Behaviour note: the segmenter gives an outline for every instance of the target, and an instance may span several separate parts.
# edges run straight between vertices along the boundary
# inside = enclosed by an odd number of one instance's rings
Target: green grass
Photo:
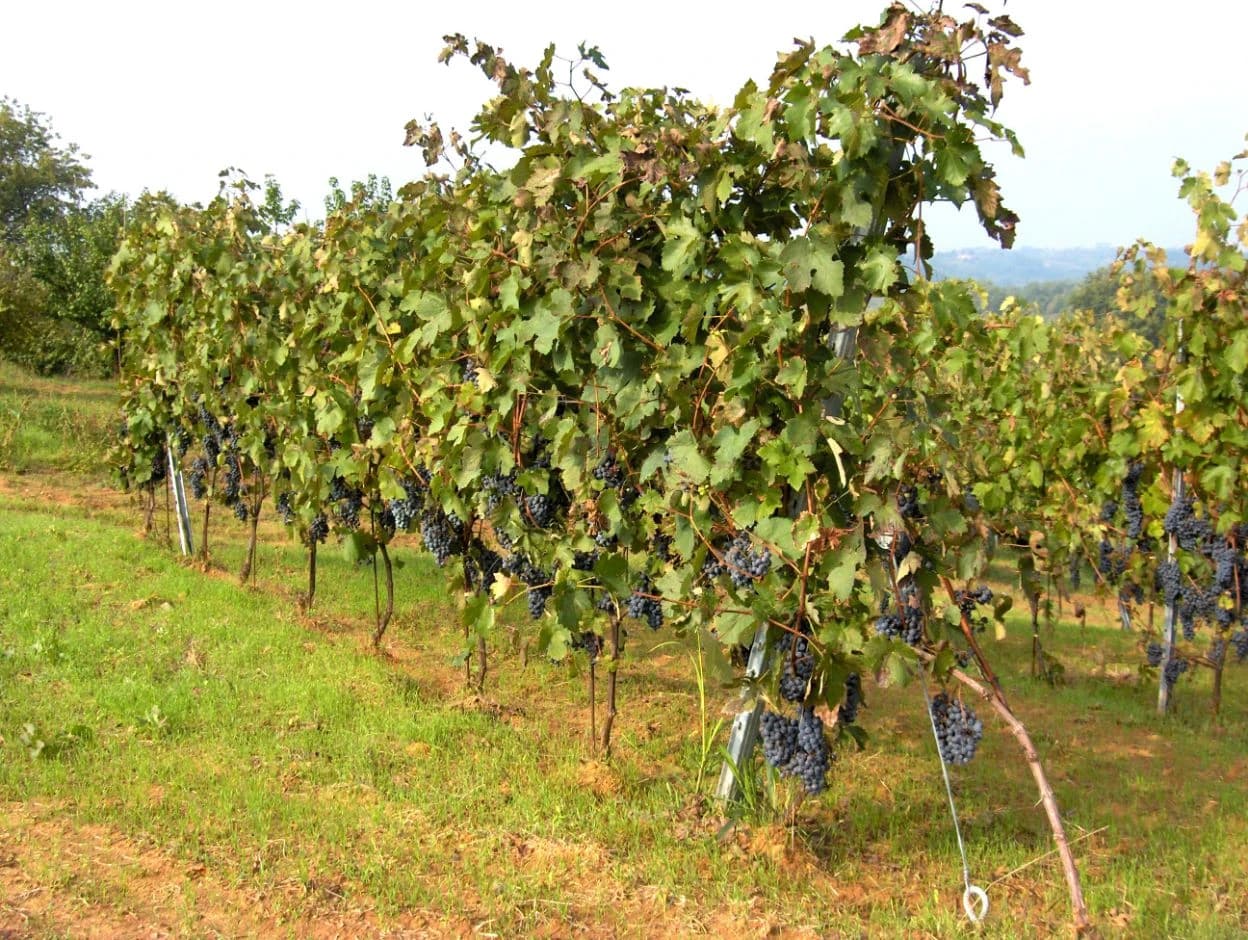
[[[758,935],[770,929],[821,936],[948,936],[960,933],[960,864],[919,688],[867,688],[867,748],[840,751],[827,795],[801,805],[791,825],[754,817],[726,832],[706,798],[718,768],[714,761],[698,794],[702,731],[688,648],[668,631],[630,630],[611,765],[592,760],[585,745],[584,677],[574,665],[520,657],[507,621],[494,639],[485,702],[463,690],[457,605],[440,572],[409,541],[398,545],[398,612],[385,658],[368,650],[373,574],[328,549],[322,553],[317,607],[305,618],[293,603],[303,579],[303,553],[276,527],[264,526],[257,587],[239,587],[231,574],[243,557],[243,526],[221,517],[212,534],[218,569],[207,574],[181,562],[161,539],[136,536],[137,513],[123,498],[63,476],[0,487],[0,801],[54,806],[68,825],[105,825],[265,899],[293,918],[342,904],[374,911],[380,929],[414,909],[438,912],[448,933],[477,928],[504,936],[574,933]],[[1021,617],[989,651],[1046,764],[1066,816],[1076,846],[1092,916],[1106,934],[1229,938],[1248,930],[1248,816],[1243,797],[1248,770],[1248,667],[1229,667],[1222,726],[1207,717],[1208,676],[1183,679],[1171,717],[1154,715],[1155,685],[1136,676],[1137,638],[1109,627],[1111,612],[1093,600],[1087,630],[1059,621],[1043,638],[1068,669],[1068,685],[1054,690],[1028,678],[1029,628]],[[993,906],[985,936],[1048,936],[1067,923],[1068,902],[1034,787],[1015,741],[986,713],[988,732],[976,761],[952,771],[974,880],[988,888]],[[105,882],[77,879],[73,889],[90,904],[109,905]],[[709,689],[712,722],[730,702],[731,690]],[[95,404],[75,400],[68,410],[89,415]]]
[[[114,439],[118,416],[116,384],[105,381],[38,378],[13,365],[0,361],[0,471],[22,473],[66,471],[98,477],[104,465],[104,456]]]

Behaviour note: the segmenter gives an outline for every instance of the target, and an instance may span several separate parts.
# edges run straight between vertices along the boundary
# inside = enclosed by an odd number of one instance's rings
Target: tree
[[[119,244],[128,204],[126,197],[112,193],[79,207],[71,207],[55,219],[31,221],[23,230],[22,243],[16,253],[21,266],[45,287],[47,301],[44,309],[49,316],[69,320],[101,336],[109,336],[113,299],[104,281],[103,273]]]
[[[0,315],[4,356],[42,373],[99,369],[98,342],[106,334],[110,297],[102,281],[108,257],[115,249],[124,201],[114,196],[83,207],[83,192],[95,186],[76,144],[61,145],[45,116],[9,98],[0,98]]]
[[[59,136],[54,133],[44,115],[6,97],[0,99],[0,240],[10,245],[22,242],[26,226],[32,222],[48,223],[62,216],[68,208],[79,203],[84,191],[93,187],[90,170],[84,164],[77,144],[58,146]]]
[[[370,173],[365,181],[353,181],[350,185],[350,194],[343,190],[337,177],[330,177],[328,183],[332,191],[324,199],[325,210],[327,215],[345,210],[348,205],[353,203],[363,207],[370,206],[384,207],[394,200],[391,183],[388,177]]]

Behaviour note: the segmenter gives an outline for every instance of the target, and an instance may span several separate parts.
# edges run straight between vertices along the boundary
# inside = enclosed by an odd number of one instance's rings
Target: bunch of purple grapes
[[[654,586],[649,576],[643,575],[640,582],[628,599],[626,609],[627,615],[635,619],[644,620],[652,630],[656,630],[663,625],[663,614],[660,601],[654,597],[655,591]]]
[[[923,641],[924,617],[922,609],[917,604],[917,589],[908,581],[900,586],[901,602],[899,607],[893,608],[886,594],[881,600],[881,613],[877,618],[874,626],[876,634],[890,638],[899,638],[910,646],[917,646]]]
[[[826,778],[832,756],[828,746],[822,720],[810,708],[799,708],[797,717],[792,719],[770,711],[763,712],[760,725],[764,759],[782,775],[797,777],[809,795],[819,795],[826,787]]]
[[[405,493],[402,498],[392,499],[387,503],[387,509],[393,523],[393,528],[397,531],[410,531],[413,523],[418,517],[424,505],[425,487],[416,477],[405,477],[399,481]]]
[[[1146,660],[1149,666],[1155,668],[1161,665],[1164,655],[1164,646],[1156,641],[1147,643],[1146,652]]]
[[[855,672],[848,675],[845,682],[845,699],[838,707],[838,722],[847,725],[855,723],[859,709],[863,701],[861,677],[859,673]]]
[[[1163,522],[1164,532],[1175,536],[1180,547],[1187,551],[1199,551],[1213,535],[1212,524],[1205,518],[1199,517],[1195,514],[1193,501],[1190,495],[1184,494],[1181,498],[1177,498],[1172,501]]]
[[[951,700],[943,690],[931,701],[931,713],[942,758],[946,763],[962,765],[970,762],[983,735],[983,724],[972,710],[959,701]]]
[[[504,561],[503,570],[518,577],[528,587],[527,596],[528,609],[532,619],[539,619],[544,614],[547,601],[553,595],[552,573],[543,570],[533,563],[526,555],[514,554]]]
[[[782,698],[790,702],[802,702],[806,697],[808,687],[814,672],[815,658],[807,638],[786,632],[777,643],[777,651],[781,664],[781,675],[779,681],[779,692]]]
[[[771,552],[765,548],[757,552],[752,552],[752,543],[750,533],[743,531],[735,536],[724,557],[724,564],[728,571],[733,585],[739,589],[745,588],[766,575],[771,566]]]
[[[955,591],[955,602],[963,614],[970,616],[977,605],[987,605],[993,602],[993,592],[984,584],[972,591],[959,589]]]
[[[463,553],[464,547],[463,541],[464,527],[462,520],[453,514],[448,514],[439,506],[430,506],[421,513],[420,526],[421,537],[426,550],[433,554],[436,562],[441,568],[452,557]]]
[[[898,510],[901,516],[906,519],[920,519],[923,515],[919,502],[917,488],[912,485],[904,485],[899,489],[897,498]]]
[[[339,520],[346,528],[354,530],[359,526],[364,494],[361,487],[348,483],[345,479],[336,475],[331,481],[329,493],[329,499]]]
[[[1189,664],[1187,660],[1172,655],[1171,659],[1166,664],[1163,671],[1163,678],[1166,685],[1172,688],[1175,684],[1180,676],[1188,670]]]
[[[1143,508],[1138,492],[1138,487],[1143,471],[1143,463],[1133,462],[1129,467],[1122,485],[1122,501],[1126,524],[1126,534],[1128,538],[1139,539],[1143,530]]]
[[[603,483],[606,488],[618,489],[624,484],[624,474],[616,459],[615,454],[609,451],[602,459],[593,471],[593,478]]]
[[[312,545],[325,542],[328,536],[330,529],[327,517],[323,513],[317,515],[309,525],[306,539],[307,545]]]

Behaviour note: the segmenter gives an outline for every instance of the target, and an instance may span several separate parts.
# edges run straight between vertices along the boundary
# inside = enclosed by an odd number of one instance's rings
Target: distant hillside
[[[1115,296],[1116,284],[1107,267],[1117,255],[1116,249],[1103,245],[1094,247],[1059,249],[1026,248],[1008,251],[989,248],[975,248],[936,253],[933,259],[934,276],[938,278],[963,278],[976,280],[987,293],[984,310],[997,310],[1008,296],[1046,317],[1056,316],[1068,309],[1090,310],[1099,315],[1116,309]],[[1170,265],[1185,265],[1188,259],[1183,248],[1166,249]],[[1154,323],[1138,327],[1141,334],[1155,339],[1159,326]]]
[[[1007,250],[996,248],[972,248],[935,252],[932,264],[937,278],[968,278],[1004,286],[1016,286],[1053,281],[1078,281],[1091,271],[1109,264],[1116,257],[1117,249],[1109,244],[1090,247],[1046,249],[1026,247]]]

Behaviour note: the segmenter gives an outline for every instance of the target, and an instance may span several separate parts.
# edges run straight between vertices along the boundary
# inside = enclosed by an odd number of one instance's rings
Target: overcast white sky
[[[347,181],[378,172],[397,185],[422,173],[420,154],[401,146],[406,120],[431,113],[445,126],[463,127],[492,87],[464,62],[450,68],[435,64],[443,33],[456,31],[500,45],[515,62],[533,63],[549,40],[571,51],[581,39],[600,45],[609,62],[611,85],[679,85],[723,105],[747,78],[765,79],[778,52],[799,36],[832,43],[857,22],[877,22],[884,0],[828,0],[740,6],[672,2],[444,3],[316,2],[73,2],[9,0],[0,16],[6,38],[0,61],[0,92],[48,115],[62,139],[82,146],[101,190],[167,189],[184,201],[207,200],[216,192],[218,170],[238,166],[258,180],[270,172],[317,217],[331,176]],[[1028,153],[1021,162],[1002,151],[996,161],[1006,200],[1022,217],[1017,245],[1052,247],[1126,243],[1141,235],[1170,246],[1191,240],[1191,224],[1168,171],[1175,155],[1205,168],[1243,149],[1248,125],[1248,1],[1186,0],[1182,3],[1052,0],[1014,0],[1003,8],[1027,31],[1021,42],[1033,84],[1010,87],[998,117],[1017,130]],[[939,213],[931,223],[938,249],[988,244],[968,213]]]

